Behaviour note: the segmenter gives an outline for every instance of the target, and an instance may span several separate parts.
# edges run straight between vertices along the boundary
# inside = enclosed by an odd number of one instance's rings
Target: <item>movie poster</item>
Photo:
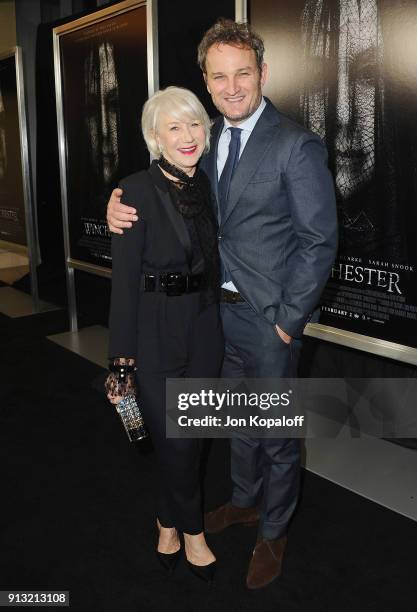
[[[18,98],[16,72],[16,59],[14,55],[0,59],[0,240],[25,246],[27,245],[25,219],[25,209],[21,154]]]
[[[69,29],[60,34],[59,41],[61,68],[63,116],[65,139],[67,199],[70,259],[109,268],[111,264],[110,237],[105,218],[107,201],[113,188],[117,186],[120,179],[149,165],[149,156],[141,136],[140,121],[142,107],[148,96],[147,39],[146,3],[132,9],[80,27],[76,22],[69,24]]]
[[[340,231],[338,256],[322,298],[320,323],[333,327],[412,347],[417,347],[417,58],[417,0],[295,0],[291,5],[283,0],[252,0],[250,7],[251,24],[264,38],[270,70],[266,93],[279,109],[318,134],[325,140],[329,155],[329,165],[335,180]]]

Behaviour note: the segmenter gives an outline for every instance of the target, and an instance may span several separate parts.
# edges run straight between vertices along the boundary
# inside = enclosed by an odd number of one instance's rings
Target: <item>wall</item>
[[[15,8],[15,4],[14,0],[0,0],[0,54],[5,51],[6,51],[12,47],[16,46],[16,31]]]

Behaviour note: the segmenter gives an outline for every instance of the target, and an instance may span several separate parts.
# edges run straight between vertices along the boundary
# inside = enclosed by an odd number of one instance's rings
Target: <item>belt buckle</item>
[[[156,276],[153,274],[145,273],[144,280],[144,290],[147,291],[151,291],[151,292],[156,290]]]
[[[167,296],[179,296],[183,294],[186,288],[186,280],[184,276],[180,273],[167,273],[166,276],[165,290]]]

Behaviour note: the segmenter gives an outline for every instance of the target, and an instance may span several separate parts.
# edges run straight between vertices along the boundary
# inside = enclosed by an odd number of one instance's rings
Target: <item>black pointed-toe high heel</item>
[[[161,565],[165,570],[168,574],[172,574],[180,558],[182,549],[180,544],[180,548],[176,552],[172,553],[163,553],[156,550],[156,554],[159,561]],[[160,532],[161,524],[157,518],[157,523],[158,535]]]
[[[210,585],[212,585],[216,569],[216,564],[217,566],[216,560],[207,565],[203,566],[199,566],[192,563],[187,559],[187,564],[191,572],[196,576]]]
[[[165,570],[168,574],[172,574],[178,562],[181,555],[181,547],[179,550],[173,553],[163,553],[156,550],[157,557],[161,565]]]

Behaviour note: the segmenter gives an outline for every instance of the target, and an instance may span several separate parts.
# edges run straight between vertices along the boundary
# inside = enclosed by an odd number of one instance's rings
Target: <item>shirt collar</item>
[[[237,127],[250,133],[251,133],[255,126],[266,105],[266,101],[263,96],[258,107],[254,113],[247,119],[237,126],[233,126],[224,116],[224,124],[222,132],[223,133],[230,127]]]

